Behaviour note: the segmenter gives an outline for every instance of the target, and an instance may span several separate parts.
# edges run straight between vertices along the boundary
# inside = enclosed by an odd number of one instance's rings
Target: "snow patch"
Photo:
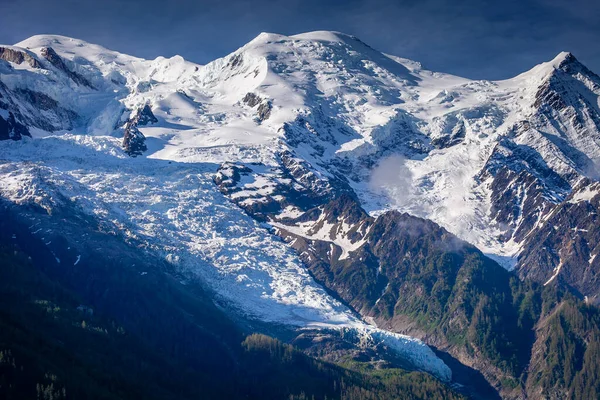
[[[590,201],[599,194],[599,193],[598,189],[594,187],[589,186],[584,188],[584,189],[574,193],[572,197],[568,200],[568,203],[575,204],[579,203],[580,202],[585,201],[589,202]]]

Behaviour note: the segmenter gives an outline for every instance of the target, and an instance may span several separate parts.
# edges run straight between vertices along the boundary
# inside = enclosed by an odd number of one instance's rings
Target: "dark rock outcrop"
[[[270,116],[272,108],[271,102],[269,101],[263,101],[259,106],[257,109],[258,118],[260,122],[267,120]]]
[[[460,143],[464,140],[466,131],[463,121],[459,121],[453,128],[449,134],[433,139],[431,143],[434,147],[439,149],[451,147],[456,145]]]
[[[144,107],[138,110],[136,116],[133,118],[137,120],[137,125],[140,126],[144,126],[149,124],[153,124],[158,122],[158,120],[154,114],[153,114],[152,110],[148,104],[147,103]]]
[[[64,129],[71,130],[77,123],[80,119],[80,116],[72,110],[62,107],[58,101],[47,95],[41,92],[25,89],[16,89],[13,93],[15,98],[21,106],[13,108],[19,109],[23,122],[30,126],[36,127],[51,132]],[[50,112],[48,113],[39,113],[41,112]]]
[[[3,47],[0,47],[0,59],[13,63],[21,65],[23,62],[27,62],[32,68],[42,68],[41,64],[32,56],[26,52],[15,49]]]
[[[270,100],[264,99],[254,93],[248,92],[241,101],[254,109],[258,104],[257,113],[257,118],[258,122],[262,122],[269,118],[271,113],[272,108],[272,104]]]
[[[43,93],[31,90],[25,89],[18,89],[14,91],[20,98],[33,105],[37,108],[44,111],[49,110],[55,110],[60,107],[58,101]]]
[[[14,116],[12,112],[9,112],[8,118],[6,120],[0,115],[0,140],[6,140],[10,139],[15,140],[20,140],[24,136],[31,136],[30,132],[28,131],[27,127],[17,121]]]
[[[122,145],[125,152],[130,156],[135,157],[141,154],[148,149],[145,143],[145,136],[139,130],[136,125],[134,121],[130,121],[125,125],[123,140]]]
[[[0,81],[0,110],[5,110],[13,114],[15,121],[28,129],[34,127],[50,132],[61,130],[71,130],[81,121],[81,117],[77,113],[70,109],[64,107],[55,99],[44,93],[20,87],[9,89],[5,84]],[[6,113],[4,119],[7,119],[8,115]]]
[[[231,58],[228,62],[226,66],[231,68],[232,69],[242,65],[243,63],[243,58],[242,54],[237,54]]]
[[[242,101],[250,107],[254,107],[259,104],[262,100],[261,97],[253,93],[250,92],[246,94],[242,100]]]
[[[530,279],[546,285],[555,284],[566,286],[582,297],[589,303],[600,304],[600,258],[596,256],[600,253],[600,184],[589,180],[583,180],[566,200],[552,209],[544,220],[534,232],[526,238],[523,244],[523,250],[519,257],[518,274],[525,279]]]
[[[575,104],[581,101],[586,101],[581,96],[573,95],[572,91],[573,87],[570,83],[571,78],[578,75],[586,77],[591,85],[587,90],[596,91],[600,89],[600,77],[578,61],[573,54],[568,53],[551,74],[540,86],[536,94],[534,105],[537,109],[547,107],[559,111],[567,107]]]
[[[308,162],[287,151],[278,154],[279,166],[270,167],[260,164],[247,164],[225,163],[221,165],[213,179],[220,191],[257,220],[266,221],[275,217],[285,208],[290,207],[304,211],[326,203],[341,194],[356,198],[354,193],[345,179],[339,176],[325,177],[314,171]],[[240,182],[244,180],[250,180],[258,176],[266,181],[264,187],[246,186]]]
[[[138,128],[138,126],[143,126],[150,124],[157,123],[158,120],[147,103],[144,107],[140,108],[134,113],[132,117],[127,120],[124,127],[124,134],[122,146],[127,154],[134,157],[142,154],[147,148],[145,141],[146,138]]]
[[[85,86],[95,90],[97,89],[84,77],[76,72],[72,71],[65,63],[63,59],[58,55],[52,47],[46,47],[41,50],[41,55],[53,65],[53,66],[62,71],[72,80],[79,85]]]

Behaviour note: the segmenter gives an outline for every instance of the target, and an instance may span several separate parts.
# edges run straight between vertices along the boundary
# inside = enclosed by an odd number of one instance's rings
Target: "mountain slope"
[[[494,387],[503,398],[538,398],[541,394],[560,399],[565,392],[576,398],[585,398],[585,393],[597,391],[596,380],[575,382],[572,377],[590,374],[597,366],[594,360],[585,365],[578,362],[581,358],[561,349],[577,347],[578,354],[595,353],[597,337],[571,331],[583,323],[595,332],[595,308],[581,314],[579,300],[570,292],[565,292],[555,285],[539,285],[519,278],[433,222],[391,210],[372,218],[360,206],[356,198],[342,192],[330,200],[322,199],[320,205],[302,212],[291,213],[289,207],[301,208],[315,200],[302,201],[303,192],[278,190],[280,202],[288,205],[281,214],[277,207],[261,208],[255,205],[264,197],[255,197],[261,189],[255,191],[248,179],[256,166],[244,167],[228,165],[216,177],[223,193],[256,218],[268,220],[274,231],[295,249],[315,279],[371,322],[385,329],[418,337],[438,350],[447,364],[453,367],[453,376],[457,383],[469,385],[474,391],[472,395],[482,398],[495,397]],[[549,344],[554,331],[548,329],[548,321],[561,312],[565,306],[573,311],[562,317],[566,324],[560,344]],[[569,371],[569,379],[556,381],[548,377],[563,368]],[[547,364],[543,358],[551,356],[553,360]],[[235,186],[245,182],[244,191]],[[230,176],[225,181],[220,176]]]
[[[213,303],[212,295],[194,282],[180,283],[168,264],[95,228],[93,219],[64,208],[56,208],[52,217],[33,206],[27,213],[3,203],[0,214],[0,257],[2,261],[0,293],[0,394],[7,399],[33,398],[96,398],[101,399],[150,398],[302,398],[306,396],[318,398],[341,398],[356,392],[366,399],[391,398],[401,392],[412,398],[462,398],[429,375],[388,368],[389,377],[380,377],[367,371],[354,371],[310,358],[299,351],[274,339],[259,335],[244,336],[244,331]],[[44,241],[29,232],[30,217],[38,214],[42,220],[60,220],[64,228],[53,240],[72,244],[71,233],[87,236],[87,245],[73,261],[66,253],[51,253]],[[69,222],[64,221],[65,211],[69,216]],[[60,265],[56,261],[57,255],[62,257]],[[38,221],[36,227],[48,226]]]
[[[0,142],[0,195],[22,209],[35,203],[51,214],[66,203],[98,222],[98,228],[164,261],[186,280],[201,280],[213,293],[215,301],[241,319],[278,326],[353,332],[354,342],[375,341],[416,368],[431,372],[443,380],[450,380],[450,368],[420,341],[396,332],[415,334],[479,370],[505,396],[518,396],[535,391],[514,382],[527,379],[525,351],[533,347],[541,310],[524,322],[522,300],[544,292],[528,283],[516,284],[516,277],[499,267],[515,268],[521,278],[549,284],[548,291],[564,289],[592,303],[597,300],[595,210],[600,149],[599,112],[600,79],[567,52],[508,81],[476,81],[425,70],[419,63],[379,52],[354,37],[336,32],[314,32],[291,36],[264,33],[231,54],[203,66],[176,57],[142,60],[74,39],[52,35],[35,36],[14,46],[0,46],[0,139],[13,139]],[[50,237],[57,224],[44,233],[32,225],[30,232],[43,238],[51,252],[63,251]],[[491,332],[481,337],[477,332],[482,317]],[[392,332],[373,327],[364,320],[387,327]],[[487,325],[487,313],[498,318]],[[460,285],[460,278],[477,284]],[[65,257],[75,258],[75,247]],[[466,339],[456,339],[466,329]]]

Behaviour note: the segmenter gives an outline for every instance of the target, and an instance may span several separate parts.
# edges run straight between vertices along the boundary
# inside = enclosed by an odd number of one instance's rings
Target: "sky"
[[[0,0],[0,43],[13,44],[36,34],[58,34],[77,38],[125,53],[144,58],[169,57],[178,54],[191,61],[202,64],[223,56],[242,46],[262,32],[272,32],[287,35],[317,30],[334,30],[354,35],[380,51],[421,62],[428,69],[476,79],[505,79],[529,69],[538,63],[549,60],[562,51],[569,51],[592,70],[600,74],[600,0],[452,0],[407,0],[395,1],[373,0],[289,0],[285,1],[263,0],[242,1],[184,0],[129,0]]]

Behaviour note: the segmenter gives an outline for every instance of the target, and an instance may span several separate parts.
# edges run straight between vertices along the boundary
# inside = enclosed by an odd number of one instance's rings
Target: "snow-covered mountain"
[[[19,44],[20,51],[39,61],[30,70],[15,62],[3,63],[6,112],[28,129],[34,140],[2,142],[1,190],[4,197],[18,204],[36,203],[50,212],[64,199],[103,221],[103,229],[123,235],[127,240],[163,258],[185,273],[203,280],[228,307],[251,319],[297,327],[346,329],[375,343],[384,343],[417,367],[430,372],[445,380],[450,380],[450,369],[421,341],[375,328],[363,322],[315,283],[292,250],[222,196],[213,182],[214,174],[222,161],[273,162],[276,132],[261,131],[252,117],[253,109],[245,110],[239,100],[215,83],[215,70],[227,74],[213,66],[202,68],[177,57],[152,61],[138,60],[72,39],[44,35]],[[127,137],[133,131],[143,142],[143,148],[132,153]],[[42,106],[38,100],[60,98],[49,107]],[[32,226],[32,232],[48,237],[51,232]],[[64,112],[72,116],[69,126],[62,125]],[[255,130],[258,138],[248,134],[247,129]],[[53,54],[54,64],[45,54]],[[145,152],[143,157],[128,157]]]
[[[63,198],[104,222],[106,231],[115,232],[191,274],[199,275],[229,306],[243,314],[272,323],[304,327],[344,327],[384,341],[420,367],[449,380],[449,368],[420,341],[369,326],[316,283],[304,267],[302,256],[271,233],[284,231],[297,237],[330,241],[341,259],[351,257],[367,242],[368,226],[352,226],[351,220],[331,223],[330,216],[314,214],[328,201],[346,193],[374,217],[394,209],[431,220],[509,268],[544,283],[565,272],[563,254],[554,254],[550,241],[533,252],[531,242],[540,243],[540,233],[565,205],[597,199],[600,158],[600,79],[567,52],[516,77],[502,81],[476,81],[427,70],[417,62],[381,53],[354,37],[335,32],[315,32],[292,36],[263,33],[230,55],[201,66],[178,57],[142,60],[75,39],[52,35],[35,36],[13,46],[0,46],[0,139],[15,139],[0,142],[0,194],[16,204],[36,203],[49,211]],[[591,298],[600,292],[593,277],[600,267],[597,248],[584,248],[582,256],[568,258],[574,269],[584,259],[588,273],[563,277],[566,283]],[[581,239],[584,229],[571,231],[572,241]],[[532,258],[548,260],[533,266]]]

